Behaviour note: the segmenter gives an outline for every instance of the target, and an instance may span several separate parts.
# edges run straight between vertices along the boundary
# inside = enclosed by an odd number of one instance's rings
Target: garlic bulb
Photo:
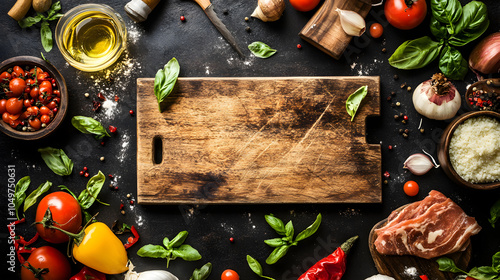
[[[420,153],[416,153],[408,157],[404,164],[403,168],[408,169],[412,174],[417,175],[423,175],[428,172],[428,171],[434,167],[437,168],[440,166],[438,164],[436,167],[429,157],[425,155]]]
[[[342,10],[338,8],[336,10],[339,14],[341,25],[343,29],[348,35],[353,36],[360,36],[365,32],[366,28],[365,21],[363,17],[354,11]]]
[[[254,11],[251,16],[259,19],[265,22],[278,20],[281,16],[285,9],[285,4],[284,0],[259,0],[258,5]]]
[[[443,74],[439,73],[433,75],[431,79],[420,84],[415,90],[412,98],[414,106],[418,113],[428,118],[438,120],[444,120],[449,119],[455,116],[461,105],[461,98],[459,93],[453,84],[447,80],[447,79]]]
[[[124,279],[125,280],[178,280],[178,278],[170,272],[162,270],[154,270],[146,271],[139,273],[138,273],[132,270],[136,267],[134,267],[130,260],[128,265],[129,269],[127,273],[125,274]]]

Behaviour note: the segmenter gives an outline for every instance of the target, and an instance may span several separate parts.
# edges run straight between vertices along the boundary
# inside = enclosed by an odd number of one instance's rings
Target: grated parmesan
[[[452,136],[449,149],[450,160],[453,167],[460,177],[466,181],[473,183],[481,183],[492,182],[500,180],[500,122],[496,119],[488,117],[478,117],[468,119],[462,124],[457,127]]]

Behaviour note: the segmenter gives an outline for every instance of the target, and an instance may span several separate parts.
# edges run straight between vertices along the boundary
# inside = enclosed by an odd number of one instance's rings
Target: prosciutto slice
[[[424,200],[410,204],[406,208],[399,212],[393,211],[389,217],[386,225],[380,229],[374,230],[378,237],[375,241],[376,250],[381,254],[388,255],[412,255],[428,259],[456,252],[464,249],[471,236],[480,232],[481,228],[473,217],[469,217],[465,213],[458,205],[438,191],[432,190]]]

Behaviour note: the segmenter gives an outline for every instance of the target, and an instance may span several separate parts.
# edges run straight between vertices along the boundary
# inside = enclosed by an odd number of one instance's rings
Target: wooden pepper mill
[[[126,4],[124,9],[131,19],[132,19],[137,22],[142,22],[146,20],[148,16],[156,6],[161,0],[132,0]]]
[[[17,0],[13,7],[9,10],[8,15],[15,20],[18,21],[24,18],[24,17],[29,10],[32,4],[32,0]]]

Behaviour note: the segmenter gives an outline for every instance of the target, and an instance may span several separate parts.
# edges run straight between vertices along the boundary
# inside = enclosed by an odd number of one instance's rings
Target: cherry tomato
[[[239,276],[234,270],[228,269],[224,271],[221,276],[221,280],[239,280]]]
[[[427,5],[425,0],[386,0],[384,8],[384,13],[387,19],[391,25],[399,29],[406,30],[412,29],[416,27],[423,22],[425,18],[427,10]],[[405,2],[410,2],[409,7]]]
[[[24,72],[25,73],[23,69],[22,68],[18,66],[14,66],[13,68],[13,72],[16,73],[17,77],[21,77],[24,76]]]
[[[69,262],[66,256],[58,250],[52,247],[48,246],[42,246],[42,247],[35,249],[21,268],[21,280],[36,280],[35,275],[28,269],[24,266],[29,266],[29,264],[33,267],[37,269],[48,269],[48,272],[41,274],[44,280],[68,280],[71,276],[71,267]]]
[[[12,78],[11,74],[5,71],[6,72],[1,73],[0,76],[0,81],[4,81],[2,80],[6,79],[10,80]]]
[[[19,97],[24,92],[26,85],[26,81],[20,78],[13,78],[9,83],[9,88],[11,92],[12,90],[12,97]]]
[[[10,123],[11,118],[11,114],[7,112],[4,112],[2,115],[2,120],[6,123]]]
[[[47,106],[43,106],[39,108],[40,114],[44,115],[48,115],[52,112],[51,111]]]
[[[45,124],[46,124],[50,123],[51,119],[49,115],[45,114],[43,114],[42,116],[41,114],[40,121]]]
[[[12,97],[14,98],[9,98],[6,103],[6,111],[13,115],[20,114],[22,111],[23,105],[23,101],[18,99],[19,98]]]
[[[32,79],[29,78],[25,80],[27,86],[31,86],[34,85],[35,81]]]
[[[28,99],[24,99],[23,103],[24,107],[28,108],[29,107],[31,106],[31,101]]]
[[[20,120],[16,119],[11,119],[9,123],[10,126],[15,129],[21,122]],[[17,115],[18,117],[21,115]]]
[[[41,68],[37,67],[36,68],[32,68],[30,71],[30,73],[32,76],[33,77],[37,77],[38,73],[42,73],[43,71],[42,72]]]
[[[40,83],[40,92],[43,93],[52,94],[52,85],[50,81],[44,81]]]
[[[35,222],[42,222],[47,211],[47,209],[50,209],[52,216],[52,225],[60,228],[69,232],[76,233],[80,230],[82,221],[82,215],[81,208],[77,200],[71,195],[65,192],[59,191],[48,194],[41,200],[37,208]],[[60,243],[67,242],[69,238],[67,235],[56,229],[45,228],[43,224],[36,224],[36,228],[41,237],[45,240],[52,243]]]
[[[417,183],[414,181],[407,181],[404,185],[404,192],[409,196],[415,196],[417,195],[419,191],[419,187]]]
[[[32,116],[37,116],[39,111],[39,108],[36,106],[31,106],[27,108],[26,113],[27,111],[29,115]]]
[[[6,112],[6,105],[7,99],[1,99],[0,102],[0,114],[4,114],[2,113]]]
[[[60,98],[59,97],[55,97],[54,99],[53,97],[53,101],[57,103],[58,105],[60,102]]]
[[[40,84],[41,81],[45,81],[49,76],[50,75],[46,72],[36,72],[38,73],[37,75],[37,79]]]
[[[60,91],[58,90],[53,90],[53,94],[57,96],[58,97],[60,97]]]
[[[302,12],[306,12],[310,11],[316,7],[320,1],[321,0],[289,0],[291,5],[297,10]]]
[[[41,124],[42,124],[41,120],[37,118],[33,118],[35,119],[30,119],[28,122],[31,127],[35,130],[39,130],[41,128]]]
[[[31,98],[36,99],[38,98],[39,94],[39,88],[37,87],[33,87],[30,92],[30,94]]]
[[[57,107],[57,103],[54,101],[52,101],[50,102],[46,105],[50,110],[52,110]]]
[[[383,32],[383,26],[379,23],[373,23],[370,27],[370,35],[374,38],[378,38],[382,36]]]

